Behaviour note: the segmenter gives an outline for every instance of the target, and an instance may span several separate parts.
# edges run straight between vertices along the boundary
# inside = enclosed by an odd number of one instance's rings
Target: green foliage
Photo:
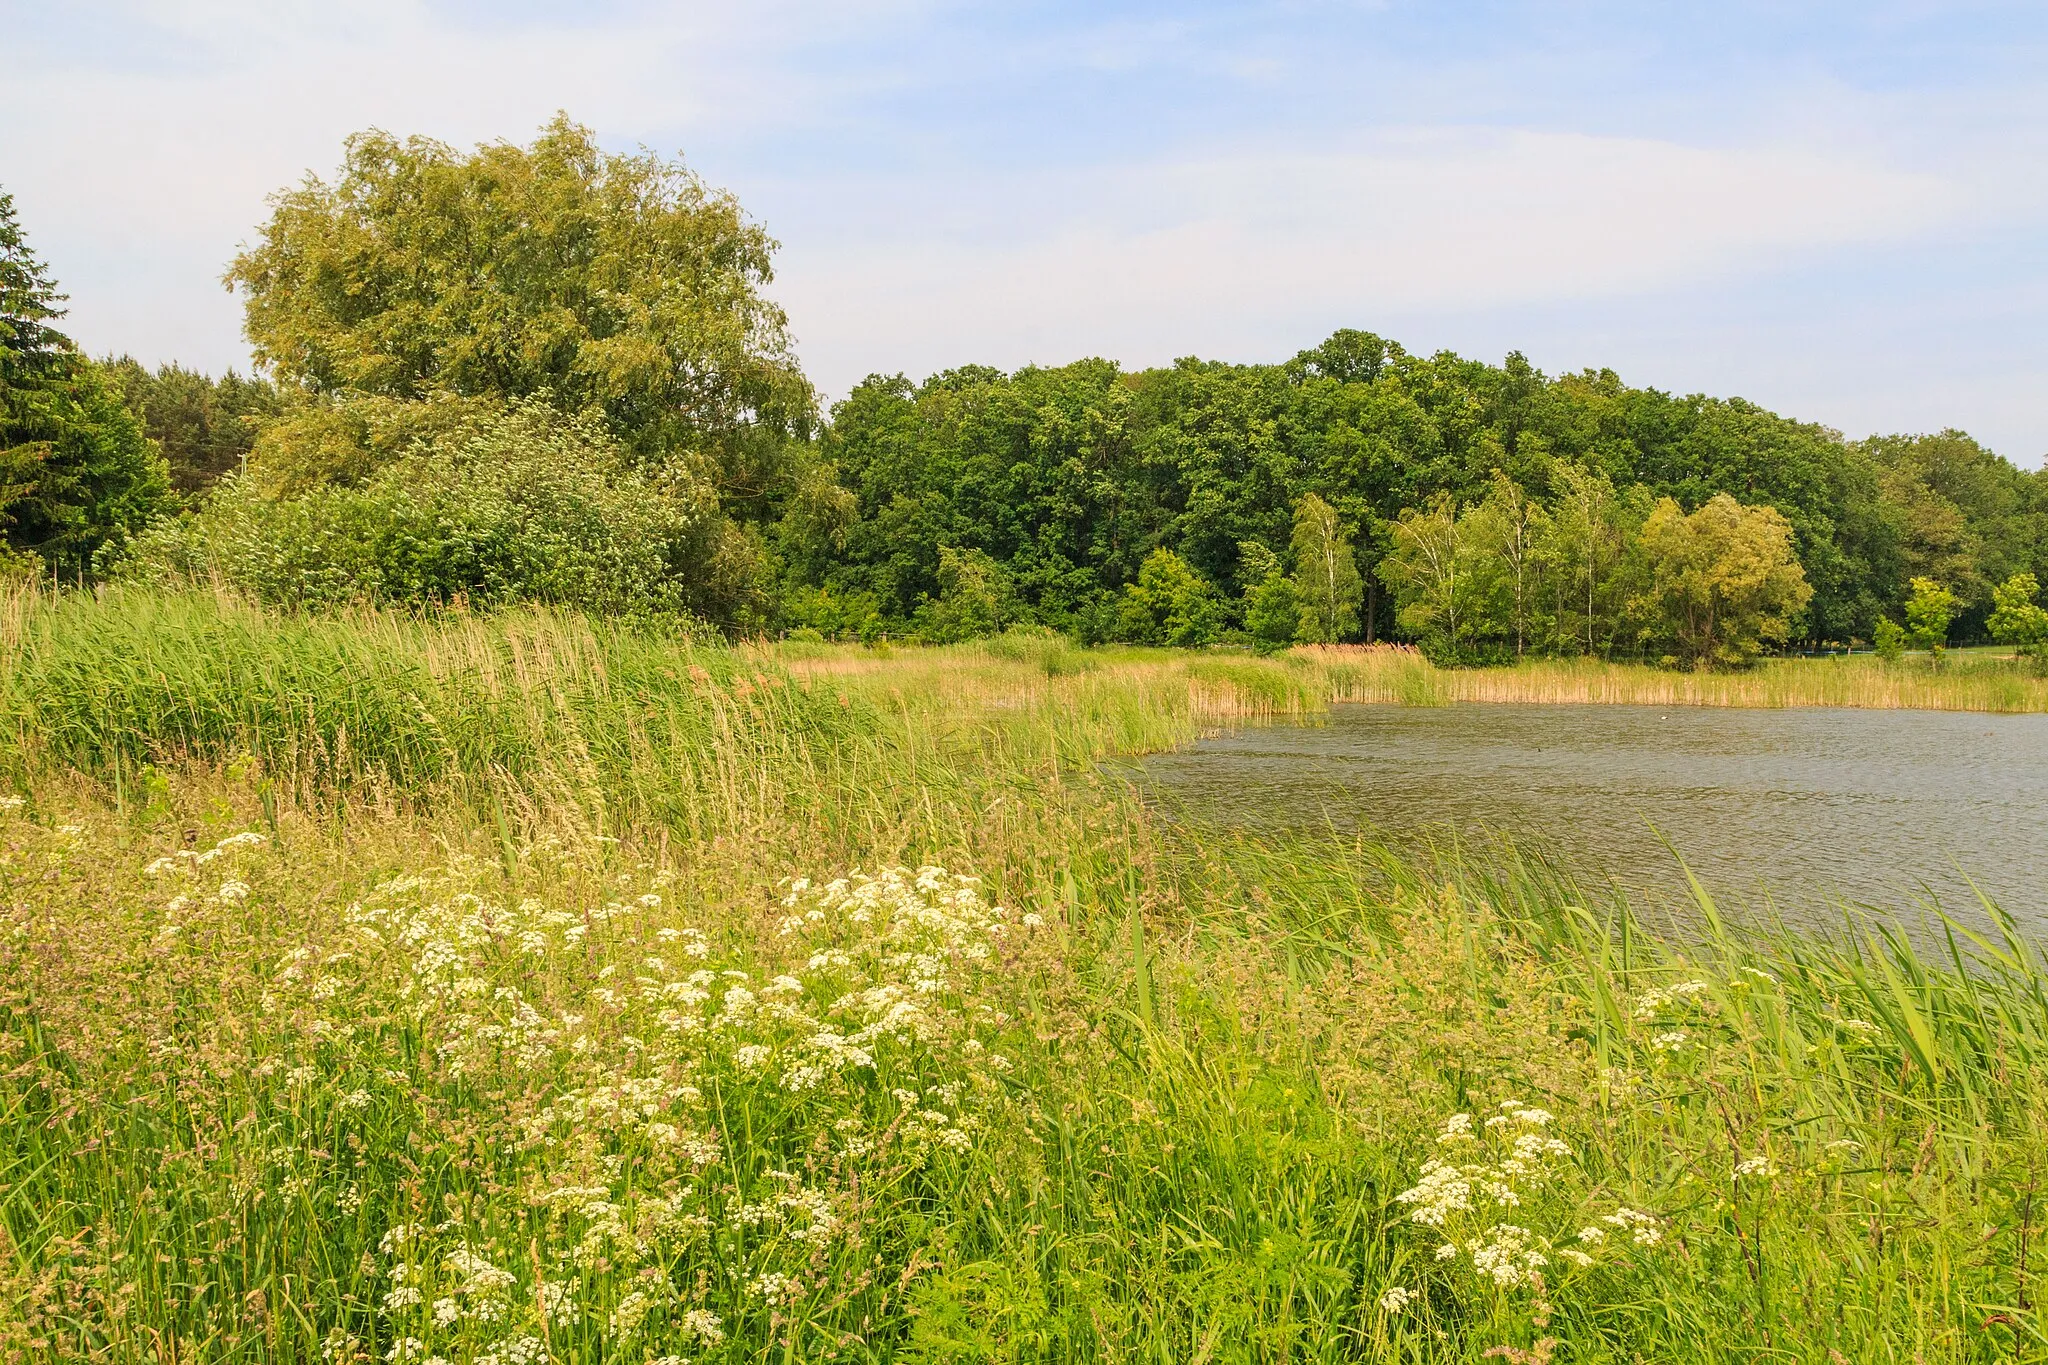
[[[2039,605],[2040,584],[2033,573],[2024,572],[2013,575],[1993,590],[1994,607],[1986,626],[1996,641],[2017,646],[2022,652],[2037,652],[2048,643],[2048,610]]]
[[[1015,617],[1014,594],[1007,572],[984,552],[971,548],[940,547],[938,579],[940,594],[937,600],[926,604],[917,617],[919,634],[926,639],[941,644],[1000,633]]]
[[[813,399],[789,352],[783,314],[764,296],[774,244],[730,196],[712,191],[680,162],[603,153],[590,132],[559,115],[530,147],[488,143],[467,155],[432,140],[367,132],[350,137],[335,183],[312,179],[278,196],[257,244],[236,257],[227,278],[245,297],[247,330],[260,361],[285,382],[323,396],[362,394],[411,401],[438,391],[488,398],[545,398],[568,413],[596,408],[630,452],[645,459],[699,453],[730,474],[750,471],[786,437],[808,430]]]
[[[2041,559],[2044,529],[2048,529],[2048,475],[2023,473],[1961,431],[1948,430],[1928,435],[1873,437],[1855,447],[1880,472],[1880,507],[1893,547],[1894,583],[1902,586],[1914,577],[1928,577],[1949,587],[1957,596],[1956,619],[1965,632],[1976,634],[1992,607],[1991,589],[2017,572],[2048,573]]]
[[[1291,544],[1295,567],[1294,580],[1299,616],[1297,639],[1310,643],[1334,643],[1351,637],[1358,630],[1358,609],[1364,592],[1351,547],[1333,507],[1312,493],[1303,497],[1295,508]]]
[[[1279,556],[1261,542],[1247,541],[1240,545],[1240,576],[1245,584],[1241,608],[1245,627],[1259,651],[1270,654],[1294,642],[1301,615],[1299,596]]]
[[[1423,653],[1448,664],[1458,659],[1460,645],[1470,630],[1470,598],[1474,592],[1469,557],[1474,553],[1458,529],[1458,517],[1447,494],[1441,496],[1429,508],[1405,510],[1393,525],[1393,547],[1380,562],[1377,575],[1395,592],[1396,619],[1411,639],[1423,642]]]
[[[1743,402],[1632,389],[1606,370],[1547,378],[1517,356],[1496,367],[1446,354],[1423,358],[1367,333],[1346,332],[1280,366],[1193,362],[1130,374],[1100,360],[1009,373],[968,365],[914,384],[900,376],[870,378],[836,408],[821,451],[855,501],[840,551],[806,560],[805,583],[867,594],[899,629],[936,590],[939,546],[977,545],[1011,573],[1021,611],[1081,634],[1116,633],[1094,605],[1133,581],[1151,550],[1169,548],[1243,610],[1266,573],[1246,567],[1242,544],[1287,545],[1301,500],[1313,495],[1330,509],[1365,581],[1356,635],[1384,636],[1403,605],[1382,595],[1381,557],[1400,551],[1394,521],[1448,496],[1454,516],[1472,515],[1470,599],[1429,630],[1464,653],[1635,654],[1652,645],[1630,603],[1648,589],[1635,535],[1659,497],[1698,509],[1720,493],[1782,514],[1813,596],[1791,628],[1809,639],[1867,637],[1879,615],[1901,608],[1908,560],[1933,551],[1940,527],[1911,528],[1919,505],[1946,510],[1969,554],[2045,574],[2034,558],[2048,541],[2048,486],[1956,435],[1856,443]]]
[[[462,603],[480,608],[526,600],[612,612],[698,612],[730,620],[758,590],[750,548],[711,515],[709,495],[687,481],[640,470],[627,461],[599,422],[564,418],[531,402],[486,416],[465,408],[465,422],[434,443],[422,443],[358,484],[317,486],[293,496],[272,497],[248,479],[230,478],[196,514],[159,524],[140,537],[118,572],[130,579],[163,583],[222,581],[265,601],[297,607],[326,607],[361,601],[424,605]]]
[[[1813,594],[1794,552],[1792,527],[1769,507],[1745,507],[1722,494],[1688,517],[1671,498],[1645,510],[1641,488],[1617,492],[1603,476],[1567,468],[1549,507],[1531,498],[1512,480],[1498,473],[1483,500],[1459,510],[1446,495],[1397,518],[1377,573],[1393,592],[1399,626],[1439,663],[1464,663],[1523,654],[1533,644],[1552,654],[1608,655],[1623,645],[1698,667],[1747,665],[1768,645],[1784,643]]]
[[[1910,582],[1911,596],[1906,605],[1907,633],[1915,647],[1926,651],[1938,659],[1946,644],[1950,626],[1959,603],[1956,595],[1945,586],[1927,577],[1915,577]]]
[[[1642,541],[1650,572],[1650,591],[1679,661],[1690,666],[1746,666],[1769,644],[1783,644],[1790,636],[1792,621],[1813,596],[1793,551],[1791,526],[1774,508],[1742,506],[1722,493],[1688,516],[1669,498],[1660,501],[1642,528]]]
[[[165,456],[173,491],[189,500],[241,468],[254,443],[258,427],[279,415],[284,402],[275,385],[261,378],[244,378],[231,369],[217,380],[173,363],[162,364],[153,372],[131,357],[106,360],[103,367],[120,391],[123,401]]]
[[[163,506],[169,493],[164,462],[101,369],[83,357],[53,324],[62,315],[61,296],[21,231],[11,195],[0,190],[0,521],[9,551],[35,553],[53,574],[83,578],[99,553],[115,550]]]
[[[1147,556],[1136,581],[1126,587],[1117,610],[1118,637],[1136,643],[1197,647],[1209,643],[1220,624],[1220,611],[1214,588],[1173,551],[1160,549]]]
[[[1393,547],[1378,565],[1378,574],[1396,596],[1398,625],[1412,638],[1422,642],[1425,653],[1438,662],[1457,662],[1472,628],[1472,600],[1475,586],[1471,561],[1474,549],[1461,532],[1455,510],[1446,494],[1424,510],[1406,509],[1391,527]]]
[[[1906,629],[1888,617],[1879,617],[1874,628],[1873,646],[1878,657],[1888,662],[1897,662],[1903,658],[1908,639]]]
[[[792,629],[811,629],[828,639],[854,639],[879,638],[882,626],[875,598],[865,593],[840,593],[798,582],[783,588],[775,604],[774,618]]]
[[[1553,520],[1548,510],[1502,471],[1495,470],[1484,499],[1460,515],[1459,529],[1462,539],[1472,547],[1476,594],[1482,610],[1483,633],[1505,645],[1512,641],[1514,657],[1520,660],[1535,641],[1543,618],[1542,589],[1548,568],[1546,557],[1557,550]]]

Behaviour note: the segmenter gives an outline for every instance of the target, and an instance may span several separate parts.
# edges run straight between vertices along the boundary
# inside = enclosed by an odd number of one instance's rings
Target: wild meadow
[[[5,795],[0,824],[0,1359],[494,1364],[783,1361],[1983,1361],[2048,1358],[2036,1281],[2048,1097],[2048,979],[2025,935],[1945,932],[1937,955],[1879,927],[1832,942],[1729,924],[1703,892],[1683,944],[1648,935],[1613,894],[1505,849],[1458,860],[1331,838],[1265,842],[1164,821],[1102,762],[1390,688],[1450,701],[1465,679],[1389,653],[1261,658],[1074,647],[1040,635],[913,651],[799,644],[744,648],[562,614],[279,616],[213,595],[111,590],[96,596],[20,592],[0,603]],[[1842,701],[1793,680],[1842,666],[1819,660],[1757,677],[1779,701]],[[2001,697],[1955,674],[1897,690],[1917,700]]]

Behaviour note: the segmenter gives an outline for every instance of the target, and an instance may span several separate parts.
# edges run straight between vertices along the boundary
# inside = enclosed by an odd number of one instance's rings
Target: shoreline
[[[1956,711],[2020,714],[2048,712],[2048,678],[2029,675],[2006,659],[1955,658],[1940,672],[1914,662],[1889,663],[1870,656],[1768,660],[1743,673],[1676,672],[1634,663],[1534,660],[1511,666],[1468,669],[1442,669],[1407,648],[1383,646],[1305,646],[1288,655],[1329,677],[1332,701],[1387,702],[1409,705],[1443,705],[1461,702],[1733,707],[1767,709],[1802,707]]]

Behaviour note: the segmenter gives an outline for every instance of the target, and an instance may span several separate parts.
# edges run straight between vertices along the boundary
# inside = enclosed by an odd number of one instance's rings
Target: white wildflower
[[[645,1317],[654,1305],[647,1295],[638,1291],[631,1291],[622,1298],[611,1315],[610,1330],[615,1337],[629,1337],[636,1333]]]
[[[1655,1246],[1661,1241],[1662,1233],[1655,1216],[1627,1207],[1621,1207],[1601,1220],[1610,1226],[1629,1233],[1635,1244],[1645,1247]]]
[[[683,1314],[677,1325],[685,1340],[693,1337],[708,1346],[714,1346],[722,1342],[725,1337],[721,1317],[705,1309],[694,1309]]]
[[[571,1324],[578,1320],[580,1313],[580,1305],[573,1295],[574,1285],[571,1281],[550,1281],[542,1283],[540,1295],[542,1309],[549,1322],[557,1324]]]
[[[747,1283],[747,1288],[749,1292],[771,1306],[783,1306],[794,1303],[803,1296],[804,1287],[799,1279],[783,1273],[770,1271],[759,1275]]]

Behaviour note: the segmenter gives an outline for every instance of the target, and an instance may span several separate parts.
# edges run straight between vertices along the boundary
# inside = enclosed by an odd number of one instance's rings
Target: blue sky
[[[1135,367],[1190,354],[1242,361],[1282,359],[1342,325],[1494,360],[1517,347],[1551,373],[1605,364],[1635,383],[1743,396],[1853,434],[1962,426],[2026,466],[2048,455],[2048,8],[2034,3],[1371,3],[974,5],[892,0],[769,0],[722,6],[407,0],[33,4],[0,0],[9,79],[0,88],[0,179],[72,297],[71,330],[86,347],[218,368],[247,361],[221,268],[262,219],[265,194],[336,163],[342,137],[368,125],[460,142],[527,137],[558,108],[593,126],[609,145],[682,152],[707,179],[734,191],[783,243],[776,285],[810,374],[835,397],[866,373],[1111,356]]]

